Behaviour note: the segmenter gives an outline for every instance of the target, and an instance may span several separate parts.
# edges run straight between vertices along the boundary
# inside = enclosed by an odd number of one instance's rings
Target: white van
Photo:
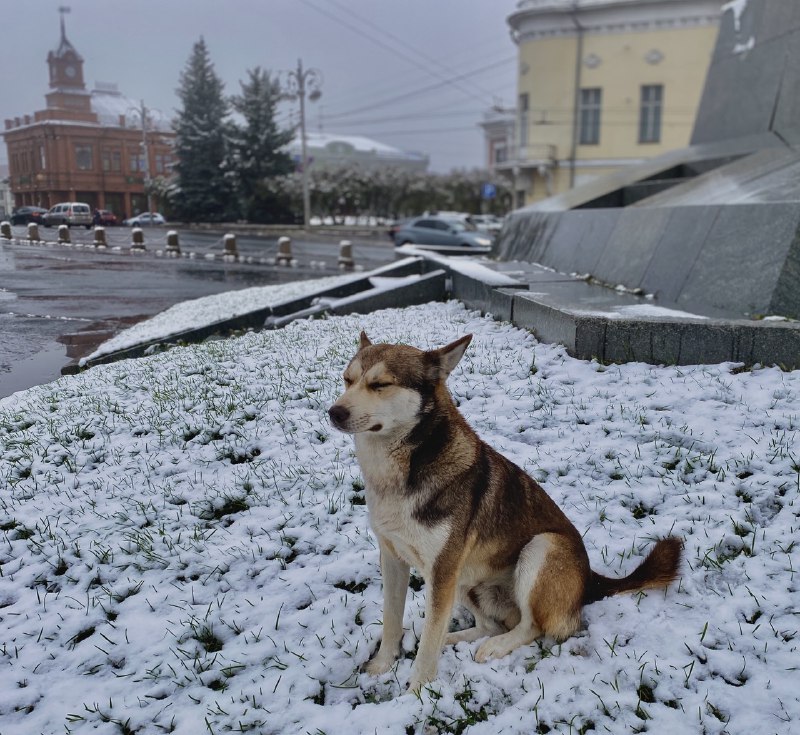
[[[87,227],[85,229],[90,229],[93,222],[91,209],[87,203],[77,202],[67,202],[57,204],[51,208],[43,217],[43,223],[45,227],[57,226],[65,223],[69,228],[74,225]]]

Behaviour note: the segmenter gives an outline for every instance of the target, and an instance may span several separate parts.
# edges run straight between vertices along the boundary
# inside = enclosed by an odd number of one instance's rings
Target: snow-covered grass
[[[800,729],[798,626],[800,449],[800,373],[722,365],[697,367],[609,366],[570,359],[561,347],[538,344],[529,334],[448,303],[296,323],[287,327],[98,368],[0,400],[0,731],[5,735],[40,733],[432,733],[791,733]],[[595,570],[621,574],[641,561],[653,538],[673,532],[686,540],[682,580],[669,590],[603,600],[584,609],[585,630],[559,646],[545,640],[485,665],[472,661],[478,642],[444,650],[437,680],[418,698],[404,693],[422,621],[424,584],[413,576],[406,614],[405,652],[394,672],[376,679],[359,672],[380,638],[380,575],[351,438],[331,430],[325,416],[362,328],[375,340],[400,341],[433,348],[471,331],[476,337],[448,383],[462,410],[483,437],[537,477],[582,531]]]

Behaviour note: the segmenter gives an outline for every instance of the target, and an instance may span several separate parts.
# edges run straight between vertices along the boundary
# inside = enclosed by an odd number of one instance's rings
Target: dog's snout
[[[334,404],[329,410],[328,413],[331,420],[334,425],[341,425],[346,422],[350,415],[350,411],[343,406]]]

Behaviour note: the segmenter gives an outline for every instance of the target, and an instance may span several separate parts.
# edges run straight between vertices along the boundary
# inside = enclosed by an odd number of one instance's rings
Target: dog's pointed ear
[[[363,329],[360,334],[359,350],[371,345],[372,343]]]
[[[472,339],[473,334],[469,334],[449,344],[431,352],[439,358],[440,370],[443,378],[447,377],[460,361]]]

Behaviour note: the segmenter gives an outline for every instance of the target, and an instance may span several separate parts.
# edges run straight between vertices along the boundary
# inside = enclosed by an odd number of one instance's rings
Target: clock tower
[[[61,34],[59,46],[48,54],[49,75],[50,79],[49,85],[51,89],[74,90],[85,90],[83,74],[83,59],[69,41],[66,36],[64,15],[69,12],[69,8],[63,6],[58,9],[61,14]]]
[[[65,22],[65,14],[69,12],[69,8],[63,6],[58,9],[61,14],[60,27],[61,33],[59,46],[48,54],[49,82],[50,91],[46,96],[48,110],[57,110],[60,117],[77,120],[96,121],[91,105],[91,94],[85,88],[83,69],[84,60],[66,37]]]

